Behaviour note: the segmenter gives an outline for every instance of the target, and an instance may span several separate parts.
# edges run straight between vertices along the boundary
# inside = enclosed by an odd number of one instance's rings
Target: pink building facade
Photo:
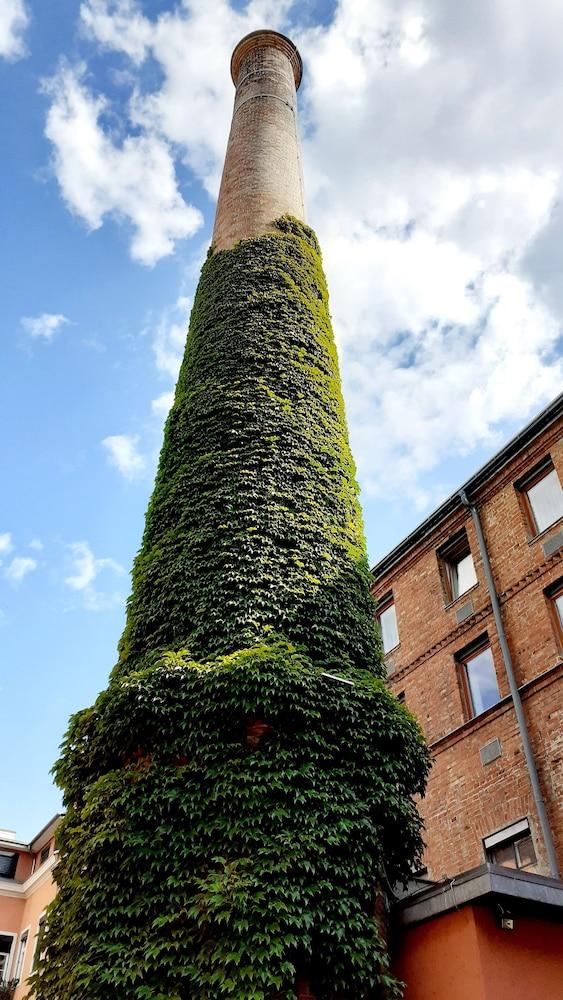
[[[22,1000],[27,991],[27,981],[36,961],[38,936],[48,905],[55,896],[56,888],[53,878],[53,870],[56,860],[54,837],[60,817],[56,815],[30,843],[19,842],[11,831],[0,830],[0,984],[13,986],[13,1000]]]

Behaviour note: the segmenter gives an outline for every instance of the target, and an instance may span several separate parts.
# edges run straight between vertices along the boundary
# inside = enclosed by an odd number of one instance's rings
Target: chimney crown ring
[[[236,88],[239,71],[242,61],[254,48],[265,47],[272,47],[283,51],[292,65],[296,90],[298,89],[301,82],[303,69],[302,60],[296,46],[288,37],[278,32],[267,29],[261,29],[248,34],[241,39],[234,49],[231,60],[231,75]]]

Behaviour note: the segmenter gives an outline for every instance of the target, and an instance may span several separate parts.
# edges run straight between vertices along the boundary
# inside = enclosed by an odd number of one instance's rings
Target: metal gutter
[[[393,549],[373,566],[371,570],[372,574],[377,577],[388,571],[394,565],[411,549],[413,545],[428,535],[434,528],[460,505],[459,496],[461,491],[473,492],[486,480],[499,471],[527,445],[531,442],[548,426],[563,414],[563,393],[557,397],[483,466],[423,521]]]
[[[559,877],[557,858],[552,834],[537,771],[536,763],[530,741],[524,712],[502,618],[500,604],[495,586],[486,543],[478,510],[474,503],[470,502],[464,489],[459,492],[460,502],[471,514],[477,538],[498,637],[511,695],[531,786],[541,828],[551,874],[554,879]]]

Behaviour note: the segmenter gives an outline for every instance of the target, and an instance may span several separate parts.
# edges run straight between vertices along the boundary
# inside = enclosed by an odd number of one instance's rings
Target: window
[[[491,862],[508,868],[532,871],[537,871],[537,860],[528,820],[524,819],[484,839],[484,843],[487,859]]]
[[[23,966],[28,939],[29,930],[25,930],[21,935],[17,955],[13,978],[19,981],[22,977]]]
[[[10,852],[0,851],[0,877],[5,878],[12,879],[14,878],[17,865],[18,855],[14,852]]]
[[[555,469],[551,461],[547,460],[532,473],[518,483],[517,487],[523,496],[530,527],[534,535],[541,533],[563,516],[563,492]]]
[[[41,865],[45,863],[49,857],[50,851],[50,844],[46,844],[48,845],[44,846],[40,853],[40,863]]]
[[[546,589],[545,594],[553,623],[559,648],[563,651],[563,579],[560,579]]]
[[[383,650],[385,654],[399,644],[399,637],[397,623],[395,604],[392,595],[387,595],[380,603],[377,614],[377,618],[379,625],[382,640]]]
[[[39,950],[40,940],[46,925],[46,918],[45,914],[42,914],[39,920],[37,931],[35,937],[34,953],[31,965],[31,972],[35,971],[38,965],[40,957],[45,953]]]
[[[462,679],[469,717],[477,716],[500,701],[500,697],[491,646],[482,642],[478,645],[471,647],[467,652],[459,654],[458,659],[462,673]]]
[[[478,581],[466,531],[464,530],[452,538],[448,543],[439,550],[438,555],[441,563],[446,603],[451,603],[474,586]]]
[[[8,978],[11,954],[12,947],[15,935],[9,934],[0,934],[0,983]]]

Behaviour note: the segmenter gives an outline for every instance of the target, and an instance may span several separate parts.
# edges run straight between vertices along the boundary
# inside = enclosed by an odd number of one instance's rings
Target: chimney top
[[[241,39],[233,51],[231,62],[231,75],[236,88],[238,75],[242,61],[253,49],[261,47],[272,47],[283,51],[292,65],[295,81],[296,90],[298,89],[302,78],[302,62],[301,57],[294,43],[284,35],[275,31],[267,29],[262,29],[250,33]]]

